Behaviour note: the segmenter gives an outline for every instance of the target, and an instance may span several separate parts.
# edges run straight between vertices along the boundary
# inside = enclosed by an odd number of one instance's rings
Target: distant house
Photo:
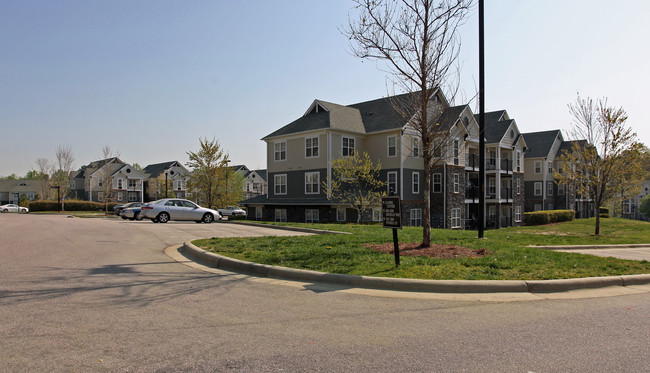
[[[576,192],[575,186],[571,185],[558,184],[555,180],[554,173],[560,166],[558,159],[565,152],[571,152],[574,145],[585,146],[587,142],[583,140],[573,141],[565,141],[560,130],[550,130],[523,134],[528,146],[524,156],[526,165],[525,180],[525,212],[533,211],[563,209],[574,210],[577,218],[593,217],[595,213],[594,205],[589,196],[584,196]]]
[[[267,181],[266,179],[267,173],[265,169],[261,170],[253,170],[247,172],[244,178],[244,200],[249,199],[260,196],[266,195],[267,191]]]
[[[248,218],[261,220],[311,222],[357,221],[356,210],[328,199],[323,183],[328,183],[332,173],[331,160],[360,152],[368,152],[374,164],[381,164],[380,178],[386,183],[386,188],[400,196],[402,201],[402,221],[404,225],[422,226],[424,199],[423,183],[424,167],[418,134],[395,107],[394,103],[409,100],[409,94],[344,106],[316,99],[301,117],[263,138],[267,145],[267,174],[268,188],[266,193],[243,202],[248,208]],[[431,108],[442,112],[438,131],[444,131],[451,140],[438,156],[440,161],[432,173],[431,207],[433,227],[457,229],[473,228],[478,220],[478,163],[479,133],[477,121],[468,105],[450,106],[439,89],[430,102]],[[525,143],[514,121],[504,111],[489,114],[486,126],[490,128],[489,145],[491,168],[486,177],[492,187],[486,202],[493,226],[498,227],[522,224],[523,194],[513,194],[513,185],[521,185],[523,177],[523,164],[520,157]],[[365,220],[380,221],[380,209],[378,205],[369,212]]]
[[[38,196],[38,192],[41,188],[39,180],[19,179],[15,179],[13,180],[0,180],[0,204],[18,204],[23,194],[28,200],[32,201]]]
[[[650,217],[645,214],[641,213],[639,210],[641,199],[650,194],[650,180],[646,180],[641,184],[641,188],[640,192],[636,195],[623,201],[622,206],[622,212],[621,216],[624,218],[639,220],[650,221]]]
[[[190,171],[177,161],[170,161],[166,162],[153,164],[144,167],[143,172],[146,180],[144,189],[145,201],[153,201],[161,198],[165,198],[165,193],[173,192],[175,198],[190,198],[191,194],[188,190],[188,182],[190,175]]]
[[[132,202],[139,202],[143,201],[143,189],[144,175],[142,172],[131,165],[123,162],[118,157],[113,157],[107,159],[95,161],[87,165],[83,166],[77,171],[71,174],[71,192],[74,197],[91,201],[102,202],[108,201],[121,203]]]

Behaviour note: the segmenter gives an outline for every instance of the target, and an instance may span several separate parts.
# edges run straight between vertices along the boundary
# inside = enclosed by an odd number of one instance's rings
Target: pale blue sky
[[[234,164],[245,164],[251,169],[266,168],[265,145],[259,139],[301,116],[315,98],[346,105],[387,96],[385,75],[374,62],[362,62],[349,54],[348,41],[338,30],[346,24],[353,3],[345,0],[211,1],[147,0],[0,0],[0,140],[0,175],[25,174],[39,157],[53,159],[57,144],[70,146],[76,157],[75,168],[100,158],[102,146],[109,144],[126,162],[144,165],[172,160],[187,161],[186,151],[198,149],[198,137],[216,137],[229,153]],[[650,146],[650,131],[646,87],[650,87],[648,37],[650,33],[650,1],[499,1],[487,0],[486,5],[486,110],[506,109],[524,132],[559,129],[571,128],[567,104],[575,100],[576,92],[593,97],[609,96],[610,104],[626,108],[630,123],[644,143]],[[466,97],[474,96],[478,80],[477,13],[476,8],[462,31],[462,87]]]

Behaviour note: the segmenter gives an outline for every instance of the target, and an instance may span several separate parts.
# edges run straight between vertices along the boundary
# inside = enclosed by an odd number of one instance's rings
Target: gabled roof
[[[169,162],[164,162],[150,165],[146,166],[142,171],[151,178],[156,178],[163,174],[165,170],[171,167],[183,167],[178,161],[167,161]]]
[[[523,133],[524,139],[528,147],[525,156],[531,158],[547,157],[549,154],[554,142],[558,137],[562,140],[561,130],[551,130],[549,131],[545,131],[529,133]]]
[[[484,114],[485,121],[484,136],[486,143],[499,143],[503,139],[507,132],[514,122],[514,120],[508,117],[506,110],[497,110],[499,111],[488,112]],[[474,115],[476,121],[479,122],[481,117],[480,113]]]
[[[91,175],[100,168],[106,164],[110,163],[114,163],[125,164],[117,157],[113,157],[105,159],[94,161],[87,165],[81,166],[73,178],[78,179],[84,178]]]
[[[286,135],[322,129],[336,129],[356,133],[363,134],[403,128],[409,118],[395,108],[404,105],[414,93],[409,93],[345,106],[321,100],[315,100],[305,114],[301,117],[261,139],[265,140]]]
[[[579,140],[563,141],[557,152],[557,156],[559,156],[563,154],[561,153],[568,152],[572,152],[573,148],[574,143],[575,144],[579,147],[583,148],[587,146],[588,144],[587,140],[582,139],[584,140]]]
[[[0,192],[27,192],[36,191],[40,182],[39,180],[23,179],[14,179],[12,180],[0,179]]]
[[[249,177],[250,175],[254,173],[258,175],[263,181],[266,181],[267,179],[267,170],[265,169],[262,169],[258,170],[253,170],[248,172],[245,176],[245,178]]]

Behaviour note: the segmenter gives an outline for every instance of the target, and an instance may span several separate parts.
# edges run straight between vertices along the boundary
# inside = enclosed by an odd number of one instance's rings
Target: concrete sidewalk
[[[187,242],[177,250],[186,257],[210,267],[261,277],[266,277],[294,281],[333,284],[341,286],[399,291],[418,292],[453,293],[539,293],[562,292],[584,289],[595,289],[616,286],[620,287],[650,284],[650,274],[551,280],[426,280],[359,276],[335,274],[266,265],[248,262],[222,256],[202,250],[189,242]]]
[[[604,257],[615,257],[620,259],[635,260],[643,260],[650,261],[650,244],[625,244],[623,245],[586,245],[588,246],[572,245],[546,246],[529,246],[532,247],[555,251],[577,253],[586,254]]]

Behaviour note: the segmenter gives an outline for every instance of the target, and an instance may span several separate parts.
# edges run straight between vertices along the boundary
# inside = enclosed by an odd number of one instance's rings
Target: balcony
[[[512,173],[513,169],[513,164],[512,160],[508,159],[502,159],[501,162],[501,166],[500,170],[503,170],[509,173]]]
[[[473,170],[478,171],[480,163],[479,156],[478,154],[468,154],[466,155],[466,159],[465,166],[466,170]]]
[[[469,186],[468,185],[465,189],[465,199],[478,199],[479,197],[479,190],[477,186],[473,185]]]
[[[502,187],[500,193],[500,197],[501,199],[512,200],[512,188],[508,188]]]

